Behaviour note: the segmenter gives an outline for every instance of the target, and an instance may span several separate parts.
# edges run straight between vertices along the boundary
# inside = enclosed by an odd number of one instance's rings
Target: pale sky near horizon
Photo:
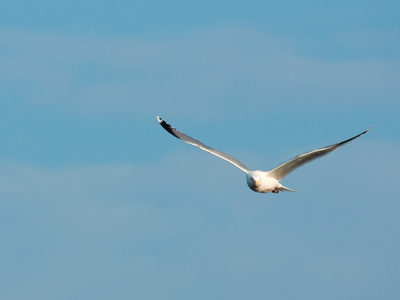
[[[6,1],[0,5],[0,135],[3,141],[0,151],[0,299],[379,299],[398,299],[400,274],[399,200],[398,185],[400,162],[400,34],[399,3],[395,1],[180,1]],[[256,194],[247,187],[244,174],[229,163],[173,138],[158,125],[157,114],[173,126],[210,146],[234,156],[250,168],[267,170],[300,153],[347,139],[375,125],[366,135],[332,153],[293,172],[281,182],[298,193]]]

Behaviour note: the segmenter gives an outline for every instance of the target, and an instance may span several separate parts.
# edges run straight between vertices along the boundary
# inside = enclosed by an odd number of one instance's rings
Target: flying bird
[[[244,172],[245,172],[247,181],[249,188],[256,192],[265,193],[271,192],[274,193],[279,193],[279,191],[290,191],[295,192],[295,190],[290,189],[280,184],[280,180],[299,167],[313,160],[323,156],[356,139],[368,132],[372,127],[357,135],[344,141],[328,146],[324,147],[301,154],[281,164],[275,168],[269,171],[251,170],[242,163],[233,157],[227,154],[212,148],[193,138],[179,131],[168,124],[161,118],[157,115],[157,119],[161,126],[168,132],[175,137],[189,144],[197,147],[229,162]]]

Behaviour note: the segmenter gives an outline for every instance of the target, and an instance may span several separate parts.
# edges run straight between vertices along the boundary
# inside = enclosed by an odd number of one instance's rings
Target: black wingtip
[[[168,132],[175,137],[178,138],[178,136],[173,132],[177,129],[174,128],[163,120],[161,117],[157,116],[157,119],[161,126]]]
[[[363,135],[369,131],[373,128],[373,125],[371,126],[366,130],[362,133],[361,132],[360,136]]]

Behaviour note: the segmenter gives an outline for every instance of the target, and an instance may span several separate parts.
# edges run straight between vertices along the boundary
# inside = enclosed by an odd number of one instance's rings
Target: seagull
[[[245,172],[247,181],[249,188],[256,192],[263,193],[271,192],[276,194],[280,191],[288,191],[295,192],[295,190],[290,189],[280,184],[280,180],[299,167],[309,162],[325,155],[354,140],[360,137],[369,131],[372,127],[357,135],[344,141],[328,146],[316,149],[299,155],[281,164],[275,168],[269,171],[251,170],[238,160],[231,156],[218,150],[214,149],[191,137],[179,131],[167,123],[157,115],[157,119],[161,126],[169,133],[175,137],[189,144],[197,147],[203,150],[221,158],[229,162],[244,172]]]

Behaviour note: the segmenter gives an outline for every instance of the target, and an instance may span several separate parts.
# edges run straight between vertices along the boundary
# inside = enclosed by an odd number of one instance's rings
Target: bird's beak
[[[259,181],[257,180],[255,180],[255,185],[258,186]]]

